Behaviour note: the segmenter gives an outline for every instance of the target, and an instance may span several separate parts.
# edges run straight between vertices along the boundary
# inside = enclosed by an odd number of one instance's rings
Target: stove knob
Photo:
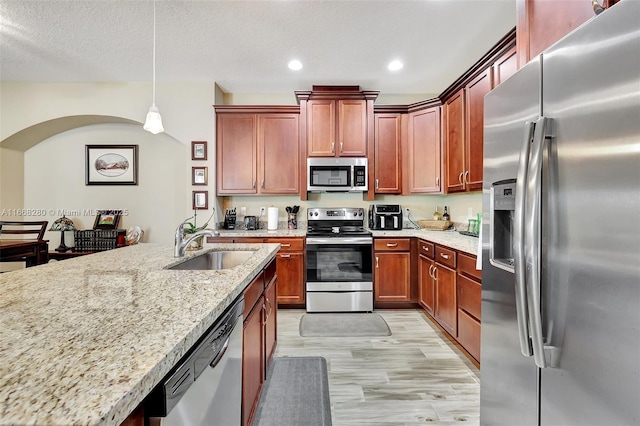
[[[313,216],[313,212],[311,211],[309,211],[309,215],[310,217]]]
[[[318,216],[318,212],[314,212],[314,216]]]
[[[363,216],[363,212],[361,210],[359,213],[359,216]]]

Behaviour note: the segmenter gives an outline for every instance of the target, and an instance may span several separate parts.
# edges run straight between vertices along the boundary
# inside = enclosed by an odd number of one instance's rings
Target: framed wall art
[[[205,165],[205,167],[192,167],[192,185],[207,185],[208,183],[208,169]]]
[[[208,191],[193,191],[192,200],[194,210],[208,210]]]
[[[122,210],[98,210],[96,216],[93,227],[93,229],[117,229],[122,213]]]
[[[138,177],[138,145],[86,145],[86,153],[85,151],[86,164],[85,185],[137,185]]]
[[[207,160],[207,141],[191,141],[191,154],[192,160]]]

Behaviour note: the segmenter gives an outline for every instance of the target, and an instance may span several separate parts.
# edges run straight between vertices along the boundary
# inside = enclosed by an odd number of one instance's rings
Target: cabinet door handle
[[[448,260],[450,256],[446,254],[442,253],[441,254],[440,253],[441,257]]]
[[[262,179],[261,186],[262,189],[266,188],[265,187],[265,181],[266,180]]]
[[[423,250],[427,252],[429,252],[429,250],[428,246],[423,246]]]
[[[379,179],[376,179],[375,188],[378,189],[379,189]]]
[[[438,267],[434,266],[433,273],[433,277],[436,282],[438,280],[437,275],[437,268]]]
[[[463,178],[464,172],[461,172],[459,175],[459,182],[462,186],[463,184]]]
[[[281,254],[280,257],[283,258],[289,258],[292,256],[289,254]]]
[[[343,142],[340,142],[340,153],[344,152],[343,151]]]
[[[336,143],[332,142],[331,147],[331,152],[334,153],[335,153],[335,144]]]
[[[379,267],[379,259],[377,255],[376,257],[376,269],[380,268]]]
[[[263,328],[266,328],[268,317],[267,308],[265,303],[264,302],[262,306],[263,318],[263,325],[262,323]]]
[[[281,243],[281,247],[291,247],[291,244],[287,244]]]
[[[436,177],[436,186],[439,190],[440,186],[440,177]]]
[[[431,278],[434,279],[433,272],[434,265],[432,263],[429,268],[429,272],[428,273]]]
[[[464,183],[467,184],[469,183],[469,171],[467,170],[464,175]]]
[[[252,184],[252,188],[255,189],[256,187],[256,181],[254,180]]]
[[[387,243],[386,246],[389,247],[397,247],[398,245],[398,243]]]

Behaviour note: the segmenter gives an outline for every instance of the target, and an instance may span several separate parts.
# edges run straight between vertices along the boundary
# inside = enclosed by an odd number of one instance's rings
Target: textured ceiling
[[[157,5],[157,82],[216,81],[224,91],[232,93],[289,93],[294,90],[309,90],[313,84],[351,84],[392,94],[421,93],[440,93],[478,59],[515,25],[515,0],[333,1],[306,1],[290,0],[268,1],[158,0]],[[152,76],[153,2],[130,0],[0,0],[0,76],[3,81],[83,82],[92,81],[150,81]],[[391,72],[385,68],[392,59],[400,59],[406,65],[401,71]],[[290,71],[285,64],[294,57],[302,61],[304,68],[297,72]]]

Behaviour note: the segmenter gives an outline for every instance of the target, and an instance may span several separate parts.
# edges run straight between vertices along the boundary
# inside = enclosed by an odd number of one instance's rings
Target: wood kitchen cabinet
[[[251,424],[263,385],[266,378],[266,373],[276,346],[277,306],[274,295],[277,290],[276,262],[274,260],[260,273],[244,291],[245,302],[243,328],[242,382],[242,426]]]
[[[537,0],[516,0],[516,7],[517,21],[516,25],[518,56],[518,62],[519,68],[583,23],[595,16],[591,1],[559,1]],[[612,6],[620,0],[597,0],[604,9]]]
[[[254,194],[274,195],[279,194],[299,194],[300,184],[299,125],[299,112],[256,113],[252,112],[236,112],[243,109],[227,107],[216,107],[216,131],[217,193],[221,195]],[[288,110],[280,107],[277,111]]]
[[[433,268],[435,267],[434,256],[435,247],[433,243],[419,240],[418,245],[418,253],[419,251],[418,261],[419,303],[430,315],[434,316],[435,296],[435,279],[433,273]]]
[[[517,49],[513,47],[502,55],[492,66],[493,78],[493,87],[496,87],[512,75],[518,70],[517,57]]]
[[[433,193],[442,191],[441,182],[441,131],[440,106],[436,106],[425,109],[408,113],[408,163],[405,167],[409,174],[408,179],[409,193]]]
[[[410,238],[376,238],[374,241],[374,302],[411,302],[411,249]]]
[[[305,238],[265,238],[264,243],[280,243],[281,247],[276,256],[278,275],[277,303],[279,306],[296,307],[301,307],[305,305]]]
[[[374,185],[375,194],[401,194],[402,190],[402,171],[403,167],[402,148],[402,131],[403,117],[407,114],[395,113],[382,113],[374,115],[375,126],[374,147],[375,168],[374,173],[375,178]]]
[[[476,257],[466,254],[460,253],[458,257],[457,282],[458,314],[458,342],[480,363],[481,323],[481,271],[476,270]]]
[[[457,338],[457,301],[456,278],[456,251],[437,245],[435,247],[435,265],[433,269],[433,274],[435,282],[435,300],[434,318],[452,337]]]
[[[487,68],[453,96],[445,103],[445,126],[447,169],[447,193],[482,190],[483,159],[484,107],[484,97],[492,88],[492,68]]]
[[[363,157],[367,155],[367,110],[365,100],[351,99],[340,100],[322,99],[308,100],[307,109],[307,156],[312,157],[342,156],[353,157]]]

